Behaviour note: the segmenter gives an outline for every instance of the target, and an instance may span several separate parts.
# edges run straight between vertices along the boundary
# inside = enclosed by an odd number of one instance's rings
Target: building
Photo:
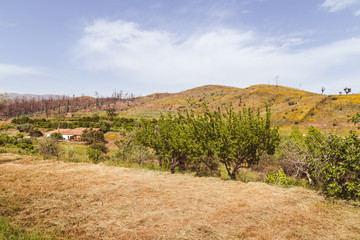
[[[81,135],[86,128],[76,128],[74,129],[59,129],[47,132],[44,134],[47,138],[48,137],[53,133],[61,133],[63,137],[64,140],[71,140],[80,141],[81,137]],[[95,130],[100,130],[97,128],[92,128]]]

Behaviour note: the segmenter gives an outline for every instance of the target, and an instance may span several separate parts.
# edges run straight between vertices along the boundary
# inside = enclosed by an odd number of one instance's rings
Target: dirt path
[[[173,175],[166,173],[89,164],[69,163],[37,159],[9,154],[0,154],[0,214],[7,216],[13,222],[30,228],[37,227],[44,231],[56,228],[65,238],[78,239],[360,239],[360,209],[343,204],[331,204],[312,191],[301,188],[279,188],[260,183],[243,183],[210,178],[199,178],[188,175]]]

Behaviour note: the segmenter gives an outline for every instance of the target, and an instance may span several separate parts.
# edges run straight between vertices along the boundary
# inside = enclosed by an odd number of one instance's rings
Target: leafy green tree
[[[141,126],[136,135],[137,140],[145,146],[153,148],[159,159],[160,165],[170,168],[171,172],[174,173],[176,167],[182,170],[186,170],[193,166],[198,166],[204,164],[211,168],[217,166],[213,160],[217,158],[224,164],[230,177],[236,180],[236,174],[241,167],[249,167],[258,163],[262,154],[266,153],[273,154],[279,141],[278,127],[271,127],[270,118],[270,109],[266,107],[266,111],[265,118],[261,117],[259,111],[256,115],[249,109],[245,109],[236,113],[233,108],[227,109],[224,113],[220,110],[212,112],[205,108],[204,114],[196,114],[187,112],[185,116],[180,113],[176,116],[168,115],[168,117],[162,116],[155,125],[146,120],[142,120]]]
[[[97,149],[90,148],[87,150],[87,154],[89,158],[92,162],[96,164],[102,161],[103,160],[103,156],[104,154],[101,150]]]
[[[105,133],[109,131],[110,131],[111,128],[113,124],[111,121],[105,120],[100,120],[98,124],[99,127],[102,132]]]
[[[91,128],[89,129],[85,129],[82,134],[80,139],[88,144],[99,143],[105,143],[104,133],[102,131],[98,131]]]
[[[260,112],[255,115],[250,108],[239,111],[237,113],[231,108],[226,111],[223,115],[220,110],[216,112],[210,113],[210,126],[214,135],[215,151],[220,160],[225,166],[228,173],[231,179],[235,179],[238,172],[241,167],[250,167],[258,163],[261,156],[265,153],[274,155],[275,149],[279,142],[279,138],[278,127],[271,127],[270,117],[271,115],[270,109],[266,106],[266,113],[265,118],[261,117]]]
[[[63,135],[62,134],[58,132],[55,132],[51,134],[50,137],[58,141],[64,140]]]
[[[101,151],[106,154],[108,152],[108,148],[106,147],[104,143],[94,143],[90,145],[89,148],[94,149],[100,150]]]
[[[43,135],[43,134],[39,129],[35,128],[31,130],[29,134],[31,137],[35,138],[42,137]]]

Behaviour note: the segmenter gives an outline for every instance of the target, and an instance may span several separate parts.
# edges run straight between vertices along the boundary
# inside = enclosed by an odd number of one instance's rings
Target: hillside
[[[352,116],[360,110],[360,94],[342,95],[323,95],[287,87],[268,85],[256,85],[243,89],[231,87],[208,85],[173,94],[154,94],[138,99],[134,103],[127,111],[131,113],[150,111],[176,111],[186,109],[201,109],[204,102],[214,110],[219,106],[230,106],[231,104],[237,109],[248,107],[259,108],[264,109],[265,104],[271,107],[274,120],[283,128],[290,127],[296,124],[306,127],[312,125],[316,126],[325,131],[342,131],[355,128],[347,122],[348,118]]]
[[[303,128],[313,125],[327,132],[333,131],[337,132],[344,133],[351,129],[356,129],[352,124],[348,123],[348,119],[360,111],[360,94],[338,95],[323,95],[292,88],[272,85],[257,85],[242,89],[240,88],[212,85],[208,85],[177,93],[156,93],[143,97],[135,97],[134,95],[121,92],[113,94],[112,97],[99,98],[81,97],[66,99],[34,101],[22,101],[14,102],[8,106],[8,118],[21,115],[30,111],[27,115],[38,117],[68,117],[98,114],[104,114],[105,110],[110,107],[114,107],[118,112],[120,117],[138,117],[142,116],[151,118],[155,117],[159,117],[160,113],[183,111],[188,108],[200,112],[205,102],[213,111],[220,106],[227,107],[231,105],[236,109],[251,107],[255,110],[259,108],[263,111],[266,104],[271,107],[274,122],[280,126],[282,130],[288,131],[292,126],[297,125]],[[15,113],[12,116],[10,109]]]
[[[44,160],[33,157],[10,154],[0,154],[0,214],[10,220],[14,224],[21,225],[28,229],[38,228],[43,234],[56,235],[55,239],[233,239],[358,239],[360,235],[360,209],[342,202],[332,203],[313,191],[298,187],[286,188],[272,186],[262,183],[246,183],[210,178],[201,178],[186,174],[171,175],[168,173],[106,166],[102,164],[68,163],[52,160]]]

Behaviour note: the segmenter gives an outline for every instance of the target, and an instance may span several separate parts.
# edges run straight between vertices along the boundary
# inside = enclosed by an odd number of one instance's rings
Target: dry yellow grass
[[[227,181],[214,178],[197,178],[190,175],[172,175],[167,173],[114,167],[102,165],[66,163],[52,160],[43,160],[10,154],[0,154],[0,213],[7,216],[12,222],[30,228],[37,227],[44,231],[57,228],[64,238],[77,239],[360,239],[360,209],[341,203],[329,203],[313,191],[302,188],[281,188],[259,183],[246,183]]]

